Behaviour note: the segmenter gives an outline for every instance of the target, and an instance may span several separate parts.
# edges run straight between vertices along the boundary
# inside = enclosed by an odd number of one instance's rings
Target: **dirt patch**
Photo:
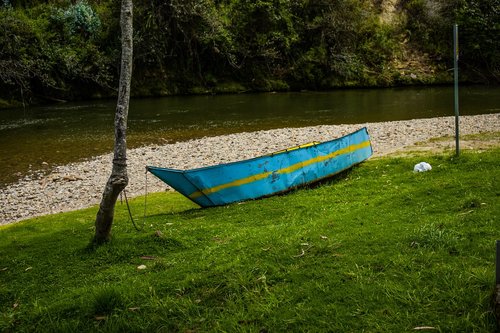
[[[381,11],[380,18],[383,23],[389,24],[394,22],[397,17],[398,12],[397,8],[398,4],[398,0],[380,0],[379,5],[381,9]]]
[[[402,157],[413,156],[423,154],[453,152],[456,150],[456,143],[454,137],[442,137],[416,143],[416,144],[404,147],[388,154],[389,156]],[[476,135],[466,136],[465,138],[461,138],[459,143],[461,151],[466,150],[482,151],[494,148],[500,148],[500,132],[495,133],[485,133],[482,135]]]

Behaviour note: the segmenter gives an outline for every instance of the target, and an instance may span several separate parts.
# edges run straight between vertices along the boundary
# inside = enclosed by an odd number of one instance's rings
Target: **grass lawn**
[[[446,154],[373,159],[317,187],[298,190],[286,195],[210,209],[201,209],[174,192],[148,195],[147,216],[137,222],[145,228],[138,233],[129,222],[125,205],[118,205],[111,243],[95,249],[89,248],[97,208],[37,218],[0,228],[0,331],[82,332],[87,331],[120,332],[199,332],[212,331],[245,332],[327,331],[338,332],[403,332],[425,327],[444,332],[494,332],[496,327],[490,303],[494,287],[495,240],[500,238],[500,148],[480,152],[463,152],[460,158]],[[413,174],[413,165],[422,161],[428,161],[433,167],[431,172]],[[136,198],[130,204],[135,216],[142,215],[145,198]]]

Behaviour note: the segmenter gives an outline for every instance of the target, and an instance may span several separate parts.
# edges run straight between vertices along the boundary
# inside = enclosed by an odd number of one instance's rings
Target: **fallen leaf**
[[[71,181],[84,180],[81,177],[74,175],[64,175],[62,179],[66,181]]]
[[[139,270],[143,270],[147,268],[147,266],[143,265],[141,265],[136,268]]]
[[[133,308],[129,308],[128,310],[133,312],[136,311],[140,310],[140,307],[131,307]]]
[[[425,326],[421,326],[419,327],[415,327],[414,330],[433,330],[437,329],[435,327]]]
[[[304,256],[305,252],[303,249],[302,250],[301,254],[294,256],[296,258]]]
[[[2,268],[0,271],[7,271],[8,269],[8,267],[4,267],[6,268]]]
[[[107,316],[97,316],[96,315],[95,320],[100,321],[107,320]]]
[[[18,303],[14,303],[13,305],[13,309],[15,309],[20,305]]]
[[[28,267],[24,270],[27,271],[28,271],[32,269],[31,265],[30,267]]]
[[[320,238],[324,240],[328,239],[328,237],[323,235],[321,235]]]
[[[140,259],[147,260],[152,260],[157,259],[153,256],[141,256]]]

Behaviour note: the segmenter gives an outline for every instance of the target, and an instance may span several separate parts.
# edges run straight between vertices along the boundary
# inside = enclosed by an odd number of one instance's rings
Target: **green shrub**
[[[119,55],[112,49],[107,48],[106,35],[101,35],[99,28],[101,23],[97,15],[86,2],[79,2],[66,10],[50,4],[39,5],[27,8],[0,7],[0,27],[5,34],[0,35],[0,88],[5,99],[28,99],[35,95],[59,99],[71,99],[84,97],[97,90],[106,91],[112,85],[117,75],[113,68]],[[112,34],[111,30],[106,30],[107,34]]]
[[[75,4],[70,6],[67,10],[64,11],[63,16],[70,30],[74,33],[79,33],[86,37],[95,35],[99,30],[101,23],[100,19],[90,5],[85,1],[80,1]]]
[[[459,34],[461,46],[460,50],[461,64],[472,73],[479,74],[479,79],[485,80],[494,80],[494,82],[500,82],[500,44],[497,39],[500,34],[500,0],[473,0],[469,1],[461,1],[456,13],[457,21],[459,25]]]

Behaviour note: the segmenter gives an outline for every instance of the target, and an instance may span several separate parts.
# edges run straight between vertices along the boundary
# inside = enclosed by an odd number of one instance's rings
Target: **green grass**
[[[174,192],[149,195],[147,219],[138,219],[144,230],[137,233],[128,219],[125,205],[118,206],[111,243],[98,248],[89,248],[96,208],[38,218],[0,228],[0,331],[82,332],[87,331],[120,332],[126,331],[185,332],[223,331],[238,332],[330,331],[337,332],[405,332],[421,326],[430,326],[441,332],[491,332],[495,330],[495,320],[490,304],[494,283],[494,241],[500,237],[500,148],[480,153],[463,152],[460,158],[441,156],[372,159],[318,187],[298,190],[286,195],[222,207],[201,209]],[[424,160],[433,166],[433,171],[417,174],[412,172],[414,164]],[[131,201],[134,215],[142,215],[143,197]]]

